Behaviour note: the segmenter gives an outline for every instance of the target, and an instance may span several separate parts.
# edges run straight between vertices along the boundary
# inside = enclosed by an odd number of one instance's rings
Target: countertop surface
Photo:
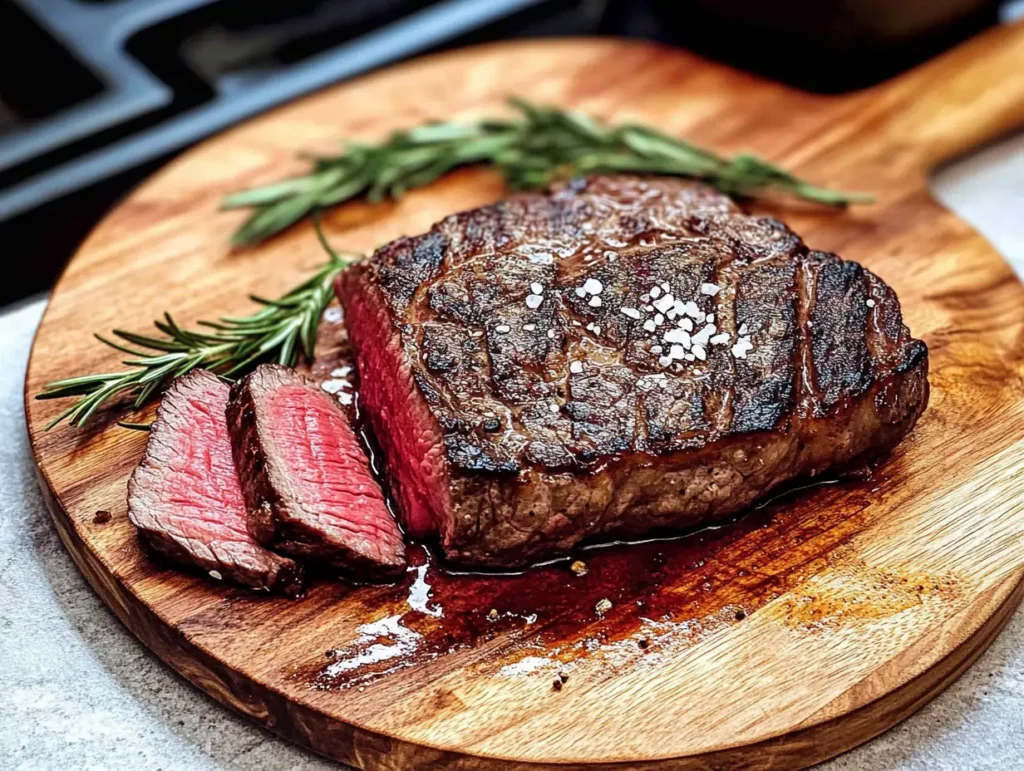
[[[248,723],[179,678],[133,638],[92,591],[60,543],[37,486],[24,427],[22,396],[24,372],[32,337],[45,303],[45,297],[0,312],[0,537],[0,770],[145,768],[162,771],[224,769],[326,769],[339,767]],[[1019,610],[999,638],[969,671],[924,709],[878,738],[820,767],[829,771],[890,769],[932,771],[980,769],[1024,769],[1024,610]],[[1015,136],[937,173],[933,186],[937,196],[980,230],[1024,277],[1024,136]]]

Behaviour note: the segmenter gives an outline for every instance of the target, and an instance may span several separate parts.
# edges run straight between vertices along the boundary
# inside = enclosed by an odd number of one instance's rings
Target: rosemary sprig
[[[203,330],[187,330],[179,326],[168,313],[154,324],[163,337],[145,335],[114,329],[115,340],[96,335],[101,342],[132,357],[123,361],[128,370],[69,378],[46,384],[36,399],[53,399],[78,396],[77,401],[47,424],[47,430],[65,420],[75,427],[84,425],[101,405],[122,394],[134,396],[134,408],[140,407],[177,377],[202,366],[228,380],[263,361],[273,361],[290,366],[295,364],[300,355],[312,361],[319,321],[332,295],[332,280],[354,259],[354,255],[340,255],[332,250],[317,226],[317,233],[330,258],[313,276],[277,299],[250,297],[263,308],[250,316],[222,318],[216,322],[198,321]],[[127,424],[136,429],[139,424]]]
[[[726,158],[646,126],[634,124],[608,126],[583,113],[535,105],[514,97],[510,102],[520,115],[510,120],[484,120],[473,124],[435,123],[396,133],[380,145],[350,143],[340,155],[314,157],[311,171],[306,175],[226,196],[221,205],[223,209],[250,208],[252,213],[231,239],[234,246],[253,244],[267,239],[319,209],[362,196],[371,202],[399,198],[406,190],[424,186],[456,167],[473,164],[489,164],[499,169],[512,189],[540,189],[563,177],[601,172],[631,172],[700,178],[729,194],[750,196],[773,190],[832,207],[872,200],[871,196],[838,192],[816,187],[751,154]]]

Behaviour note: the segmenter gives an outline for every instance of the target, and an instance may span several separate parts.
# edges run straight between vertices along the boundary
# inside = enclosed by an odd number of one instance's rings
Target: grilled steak
[[[336,402],[311,381],[288,368],[264,364],[232,388],[227,414],[235,460],[249,513],[249,528],[260,543],[286,554],[322,561],[364,578],[394,576],[405,568],[405,551],[401,533],[386,506],[381,489],[370,473],[368,462],[349,423]]]
[[[225,417],[229,387],[207,371],[195,371],[176,380],[162,399],[143,459],[128,484],[128,515],[149,547],[179,563],[196,567],[213,576],[255,588],[293,594],[301,588],[302,568],[292,560],[275,554],[261,547],[248,532],[245,505],[235,471]]]
[[[446,218],[422,236],[397,239],[342,275],[337,286],[360,371],[362,405],[382,446],[402,516],[413,536],[437,536],[449,560],[462,564],[510,566],[564,553],[585,537],[632,537],[657,530],[687,528],[739,511],[785,481],[864,461],[893,447],[908,433],[927,404],[927,348],[904,327],[896,294],[858,264],[810,249],[779,220],[745,215],[730,199],[696,182],[597,176],[545,195],[527,194]]]

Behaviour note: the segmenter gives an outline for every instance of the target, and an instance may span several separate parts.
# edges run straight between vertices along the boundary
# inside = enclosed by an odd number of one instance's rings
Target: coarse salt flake
[[[620,307],[620,312],[630,318],[635,319],[639,319],[641,314],[639,310],[629,307]]]
[[[655,286],[650,289],[650,297],[656,299],[661,295],[662,291],[660,287]]]
[[[734,357],[739,358],[746,358],[746,353],[751,350],[752,350],[753,346],[748,337],[742,337],[732,346],[731,351]]]
[[[713,345],[720,345],[728,343],[730,338],[728,333],[721,333],[710,338],[708,342]]]
[[[706,359],[706,352],[703,346],[699,345],[693,345],[691,350],[696,359],[703,361]]]
[[[538,294],[531,294],[526,297],[526,305],[531,309],[535,309],[539,307],[543,302],[543,297]]]
[[[869,298],[866,302],[867,307],[872,308],[874,308],[876,304],[874,299]]]
[[[532,324],[528,324],[524,325],[523,329],[526,331],[533,331],[536,329],[536,325],[531,323]]]
[[[704,346],[708,343],[713,331],[710,327],[706,326],[691,337],[693,345]]]
[[[602,304],[601,297],[595,295],[590,298],[588,305],[591,307],[600,307]]]
[[[738,334],[741,336],[748,334],[748,328],[746,323],[742,323],[738,330]]]
[[[558,413],[560,409],[560,407],[557,403],[553,402],[549,404],[549,408],[550,412],[554,413]]]
[[[713,283],[704,282],[706,283],[702,283],[700,290],[702,294],[710,296],[714,296],[720,291],[721,287]]]
[[[582,287],[586,293],[593,295],[600,294],[603,290],[603,286],[601,282],[594,278],[587,278]]]
[[[534,282],[530,284],[530,289],[533,294],[539,295],[543,294],[544,288],[539,282]]]
[[[582,298],[586,297],[587,293],[583,286],[574,288],[575,293],[578,297]]]
[[[511,330],[510,326],[502,324],[495,327],[496,332],[504,334],[510,332]]]
[[[671,294],[664,294],[652,303],[653,307],[663,314],[673,307],[674,299]]]
[[[689,347],[691,343],[691,339],[689,333],[684,330],[678,328],[674,328],[664,333],[662,338],[665,342],[681,344],[686,347]]]
[[[572,361],[569,368],[571,373],[578,374],[583,371],[583,363],[579,361]]]
[[[648,319],[644,322],[643,327],[647,332],[654,332],[657,326],[654,320]]]

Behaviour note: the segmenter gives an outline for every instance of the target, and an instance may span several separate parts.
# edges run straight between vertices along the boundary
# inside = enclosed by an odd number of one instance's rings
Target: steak
[[[515,566],[565,553],[583,539],[627,538],[700,525],[738,512],[786,481],[862,463],[891,449],[909,432],[927,404],[927,347],[906,329],[895,292],[862,266],[810,248],[781,221],[746,214],[728,198],[697,182],[598,175],[543,194],[526,194],[448,217],[421,236],[398,238],[340,276],[337,287],[360,371],[360,400],[384,453],[394,493],[409,533],[438,540],[450,562],[479,566]]]
[[[248,532],[246,511],[232,456],[225,415],[230,388],[216,377],[206,371],[195,371],[174,381],[161,401],[143,459],[128,484],[128,513],[144,541],[154,550],[176,562],[198,568],[212,576],[254,588],[296,595],[301,588],[302,567],[290,559],[275,554],[261,547]]]
[[[356,436],[337,403],[310,380],[283,366],[262,365],[232,388],[227,415],[234,456],[249,514],[249,529],[260,543],[282,553],[324,562],[363,578],[379,578],[397,575],[406,568],[404,542]]]

